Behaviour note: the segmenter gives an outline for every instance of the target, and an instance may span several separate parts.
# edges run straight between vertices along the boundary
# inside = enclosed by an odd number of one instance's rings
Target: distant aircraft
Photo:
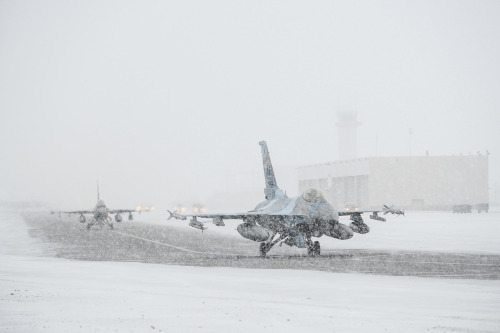
[[[388,207],[387,205],[383,205],[384,216],[385,215],[388,213],[391,213],[397,215],[405,215],[404,210],[397,209],[392,205]]]
[[[243,213],[232,213],[212,214],[198,213],[186,215],[168,211],[170,215],[168,219],[174,218],[184,220],[191,216],[190,226],[202,230],[206,229],[202,221],[197,220],[197,218],[212,218],[212,222],[217,226],[225,226],[223,219],[239,219],[244,221],[236,228],[242,237],[255,241],[260,243],[260,254],[263,258],[271,248],[278,243],[301,248],[306,248],[309,256],[320,256],[320,243],[311,239],[313,237],[320,237],[324,235],[343,240],[351,239],[354,231],[361,234],[369,233],[369,228],[362,219],[361,214],[367,212],[373,212],[370,218],[381,221],[386,220],[378,215],[378,211],[347,211],[337,212],[327,201],[324,194],[318,189],[310,189],[306,191],[299,197],[289,198],[277,185],[266,141],[260,141],[266,186],[264,190],[265,200],[256,206],[254,210]],[[348,226],[339,222],[339,216],[349,215],[352,223]]]
[[[61,213],[74,214],[80,214],[79,222],[85,223],[86,219],[85,214],[92,214],[90,220],[87,225],[87,229],[90,230],[94,226],[100,226],[101,228],[105,225],[109,226],[109,227],[114,230],[113,221],[111,218],[111,214],[116,214],[114,218],[116,222],[122,222],[124,218],[120,215],[124,213],[129,213],[128,219],[133,221],[133,217],[132,212],[136,211],[132,209],[127,209],[109,210],[106,206],[103,200],[100,200],[99,195],[99,187],[97,184],[97,203],[93,210],[71,211],[64,211]],[[54,214],[54,212],[51,213]]]

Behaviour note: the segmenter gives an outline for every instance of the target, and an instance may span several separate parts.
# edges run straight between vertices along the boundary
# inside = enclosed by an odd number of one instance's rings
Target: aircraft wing
[[[272,222],[295,221],[305,220],[306,216],[301,215],[279,214],[264,214],[260,212],[251,212],[253,211],[242,213],[231,213],[209,214],[180,214],[176,212],[168,211],[170,215],[168,219],[174,218],[176,219],[185,220],[189,217],[198,218],[209,218],[213,219],[213,223],[218,226],[224,226],[223,220],[226,219],[250,219],[261,220],[266,219]]]
[[[84,211],[63,211],[60,213],[75,214],[92,214],[95,212],[93,211],[86,210]]]
[[[210,214],[180,214],[176,212],[172,212],[168,211],[170,215],[168,219],[174,218],[178,219],[185,220],[189,217],[209,218],[220,219],[242,219],[246,217],[252,217],[256,218],[264,216],[270,214],[261,214],[256,212],[234,213],[222,213],[216,214],[218,213]]]
[[[220,226],[224,226],[223,219],[250,219],[254,218],[255,220],[268,219],[273,222],[284,221],[298,221],[303,220],[307,216],[300,215],[278,214],[262,214],[261,212],[253,211],[242,213],[231,213],[209,214],[180,214],[176,212],[168,211],[170,215],[168,219],[174,218],[178,219],[185,220],[189,217],[197,218],[212,218],[215,225]],[[349,211],[338,211],[339,216],[347,216],[360,215],[364,213],[371,213],[370,218],[376,220],[385,222],[386,218],[378,216],[378,213],[384,210],[353,210]],[[201,222],[195,220],[195,224],[199,224],[203,226]]]
[[[382,211],[383,210],[350,210],[348,211],[338,211],[339,216],[345,216],[358,214],[369,213],[378,213]]]
[[[387,220],[383,217],[378,216],[378,213],[384,211],[382,210],[347,210],[345,211],[338,211],[339,216],[347,216],[360,215],[364,213],[371,213],[370,218],[376,220],[385,222]]]
[[[135,209],[119,209],[115,210],[109,210],[109,213],[112,214],[128,213],[132,213],[138,211]]]

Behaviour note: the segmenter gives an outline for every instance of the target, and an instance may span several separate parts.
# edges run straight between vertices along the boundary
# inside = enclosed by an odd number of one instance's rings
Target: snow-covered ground
[[[284,332],[433,332],[500,332],[500,280],[464,280],[329,273],[310,271],[193,267],[117,262],[88,262],[67,260],[52,257],[53,251],[29,236],[23,218],[14,212],[0,212],[0,281],[0,330],[7,332],[257,332],[263,331]],[[374,227],[376,221],[370,224],[375,238],[385,240],[384,245],[373,245],[377,242],[366,237],[361,244],[366,247],[397,248],[405,250],[435,250],[498,253],[500,235],[497,224],[492,223],[499,216],[494,214],[479,217],[470,215],[452,216],[444,226],[438,225],[445,213],[435,213],[422,218],[419,225],[416,217],[394,218],[379,227]],[[389,227],[400,223],[405,226],[404,231]],[[342,242],[342,247],[349,246],[349,242]],[[328,244],[322,237],[322,244]]]

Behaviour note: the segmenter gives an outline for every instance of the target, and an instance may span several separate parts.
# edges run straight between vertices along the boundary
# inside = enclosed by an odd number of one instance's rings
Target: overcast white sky
[[[375,155],[375,141],[378,136],[378,155],[409,155],[408,132],[412,128],[412,155],[453,155],[490,151],[491,186],[500,186],[500,1],[120,1],[0,1],[0,200],[41,200],[65,209],[87,209],[95,204],[95,180],[100,179],[102,194],[109,206],[116,208],[143,203],[166,207],[177,201],[204,201],[215,192],[256,190],[260,197],[264,185],[258,141],[267,140],[275,167],[294,166],[331,161],[338,157],[336,113],[343,108],[357,109],[360,122],[358,150],[360,157]],[[296,189],[287,181],[285,185],[292,194]]]

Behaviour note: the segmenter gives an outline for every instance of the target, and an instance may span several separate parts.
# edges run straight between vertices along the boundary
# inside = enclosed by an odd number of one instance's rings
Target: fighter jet
[[[266,142],[260,141],[265,179],[266,186],[264,190],[265,200],[256,206],[254,210],[243,213],[233,213],[211,214],[202,213],[188,214],[181,214],[176,211],[172,212],[168,211],[170,215],[168,219],[174,218],[184,220],[191,216],[190,226],[201,230],[205,229],[203,222],[196,219],[201,218],[211,218],[213,223],[217,226],[224,226],[224,219],[239,219],[243,221],[237,228],[238,233],[243,237],[260,243],[260,256],[265,258],[270,249],[278,243],[307,249],[308,256],[320,256],[320,241],[312,241],[312,237],[320,237],[324,235],[342,240],[353,238],[353,232],[364,234],[370,231],[360,215],[367,212],[372,212],[371,218],[380,221],[386,221],[383,217],[378,216],[378,211],[346,211],[338,212],[328,203],[324,194],[318,189],[308,189],[300,197],[290,198],[278,187]],[[349,215],[352,222],[348,226],[339,222],[339,216]]]
[[[396,209],[393,205],[389,206],[385,205],[383,207],[384,215],[388,214],[386,213],[391,213],[397,215],[405,215],[404,210]]]
[[[99,198],[99,186],[97,186],[97,203],[93,210],[69,211],[64,211],[61,213],[67,213],[68,215],[75,214],[80,214],[79,222],[84,223],[87,221],[85,214],[90,214],[92,215],[90,219],[87,224],[87,229],[90,230],[94,226],[102,227],[106,225],[111,229],[114,229],[113,221],[110,214],[115,214],[114,219],[118,223],[123,221],[122,213],[128,213],[128,219],[130,222],[133,218],[132,212],[136,211],[133,209],[125,209],[111,210],[105,205],[104,201]]]

